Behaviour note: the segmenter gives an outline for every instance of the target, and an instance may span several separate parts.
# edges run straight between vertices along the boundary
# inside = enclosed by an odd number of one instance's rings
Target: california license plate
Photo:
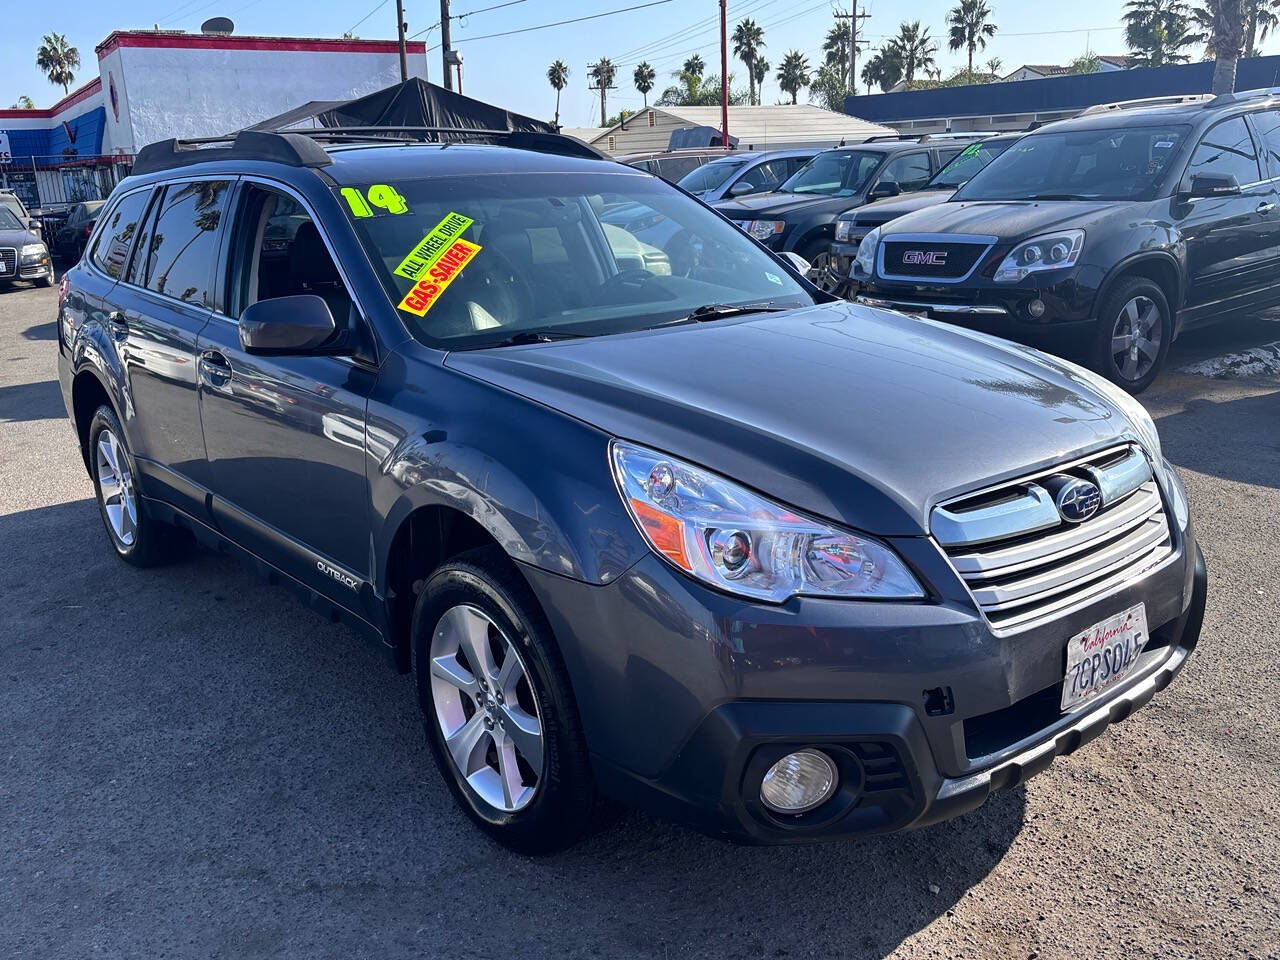
[[[1145,604],[1139,604],[1072,637],[1067,646],[1067,661],[1060,709],[1066,712],[1099,695],[1119,682],[1133,670],[1148,638]]]

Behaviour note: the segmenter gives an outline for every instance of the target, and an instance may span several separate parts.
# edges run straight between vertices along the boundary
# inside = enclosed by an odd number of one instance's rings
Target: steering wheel
[[[599,285],[599,292],[608,293],[627,288],[637,288],[657,279],[657,275],[647,269],[635,267],[622,268]]]

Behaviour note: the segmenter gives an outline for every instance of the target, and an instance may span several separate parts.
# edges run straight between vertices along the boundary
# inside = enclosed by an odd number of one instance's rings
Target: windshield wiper
[[[486,347],[499,347],[550,342],[562,340],[582,338],[587,335],[563,331],[542,329],[532,329],[519,331],[504,339],[482,345]]]
[[[1061,194],[1035,194],[1025,198],[1032,201],[1083,201],[1093,199],[1084,195],[1063,193]]]
[[[657,325],[659,327],[711,321],[729,317],[761,313],[781,312],[793,308],[774,306],[769,302],[764,303],[737,305],[715,303],[705,304],[697,307],[685,316]]]

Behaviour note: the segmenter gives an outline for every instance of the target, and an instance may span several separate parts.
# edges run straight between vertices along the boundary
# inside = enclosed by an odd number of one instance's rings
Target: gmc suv
[[[1133,394],[1145,389],[1157,376],[1171,343],[1183,330],[1280,302],[1280,193],[1280,99],[1270,90],[1210,97],[1182,97],[1099,106],[1025,136],[941,204],[902,217],[869,232],[859,247],[852,274],[866,303],[914,312],[1012,337],[1085,362]]]
[[[440,134],[439,130],[297,134],[241,133],[233,142],[149,145],[103,211],[84,258],[61,281],[57,329],[60,384],[111,546],[123,561],[143,567],[178,555],[192,537],[231,551],[378,643],[399,670],[413,672],[429,745],[458,804],[485,831],[523,851],[561,848],[590,830],[604,795],[647,807],[727,838],[784,843],[917,827],[970,810],[1125,718],[1173,680],[1198,641],[1206,581],[1183,490],[1142,407],[1098,376],[1035,352],[940,324],[834,300],[688,194],[568,139],[534,134]],[[680,226],[657,246],[601,221],[601,210],[640,204]]]

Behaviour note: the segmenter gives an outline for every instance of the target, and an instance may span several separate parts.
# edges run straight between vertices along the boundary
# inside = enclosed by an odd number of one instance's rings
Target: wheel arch
[[[97,369],[91,365],[86,365],[73,377],[71,391],[73,420],[80,446],[82,457],[86,470],[91,472],[89,453],[89,433],[94,413],[102,404],[110,407],[123,425],[119,407]]]
[[[1123,260],[1109,271],[1100,288],[1096,302],[1099,310],[1116,285],[1125,278],[1136,276],[1145,277],[1158,285],[1164,294],[1170,308],[1176,328],[1176,317],[1179,310],[1184,289],[1181,271],[1175,258],[1166,251],[1138,253]]]

